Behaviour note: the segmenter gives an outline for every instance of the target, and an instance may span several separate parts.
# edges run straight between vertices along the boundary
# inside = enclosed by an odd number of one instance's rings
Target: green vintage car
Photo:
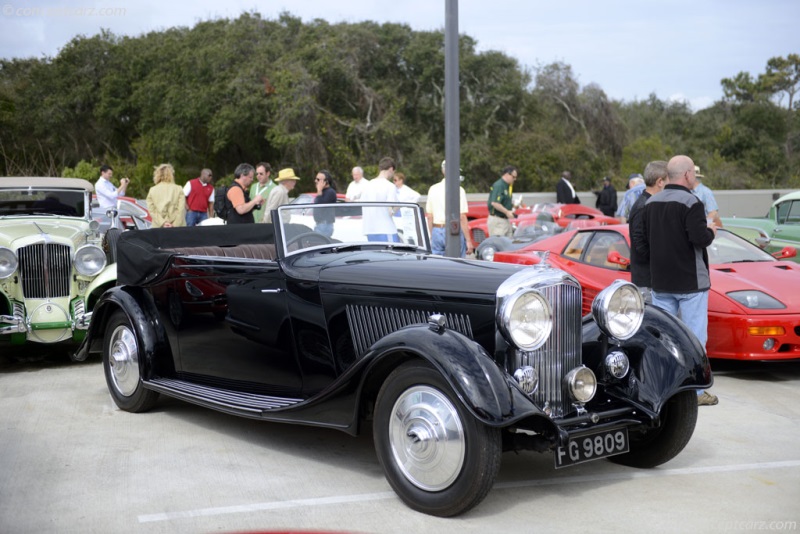
[[[117,230],[103,234],[99,233],[100,224],[91,217],[91,196],[94,186],[86,180],[68,178],[0,177],[0,345],[19,345],[31,342],[40,343],[81,342],[88,327],[92,309],[102,293],[116,283],[116,265],[109,261],[109,240],[118,237]]]
[[[774,202],[765,218],[745,218],[727,217],[721,219],[725,228],[754,243],[774,255],[779,254],[786,246],[800,247],[800,190],[783,196]],[[800,261],[800,257],[793,257],[793,261]]]

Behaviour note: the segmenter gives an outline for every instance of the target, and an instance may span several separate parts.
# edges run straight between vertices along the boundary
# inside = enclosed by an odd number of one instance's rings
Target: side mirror
[[[797,251],[795,247],[787,246],[780,251],[772,254],[772,256],[778,259],[785,259],[792,258],[797,256]]]
[[[763,249],[765,249],[770,242],[772,240],[768,237],[756,237],[754,241],[757,246]]]
[[[619,265],[625,268],[628,268],[630,264],[630,259],[626,258],[622,256],[616,251],[612,251],[608,253],[607,260],[609,263]]]

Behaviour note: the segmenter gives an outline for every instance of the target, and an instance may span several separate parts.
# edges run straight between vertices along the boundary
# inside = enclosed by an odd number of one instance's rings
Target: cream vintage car
[[[0,346],[33,343],[81,342],[88,327],[92,308],[104,291],[116,283],[116,265],[111,263],[107,240],[116,239],[115,230],[106,235],[99,232],[99,223],[91,218],[91,196],[94,186],[86,180],[70,178],[0,177]]]

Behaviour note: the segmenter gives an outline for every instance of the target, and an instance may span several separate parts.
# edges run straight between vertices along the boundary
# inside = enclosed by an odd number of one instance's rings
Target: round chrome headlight
[[[487,246],[484,250],[481,251],[481,259],[488,261],[493,261],[494,259],[495,254],[496,250],[495,248],[491,246]]]
[[[638,288],[631,283],[621,280],[615,280],[612,284],[598,294],[592,304],[592,313],[595,320],[602,331],[611,337],[621,340],[627,340],[637,333],[642,323],[644,312],[644,301]]]
[[[86,276],[93,276],[102,271],[106,264],[106,256],[102,249],[95,245],[85,245],[76,251],[73,263],[79,274]]]
[[[570,371],[565,378],[568,390],[575,401],[581,403],[589,402],[595,396],[597,385],[597,381],[594,373],[588,368],[584,366],[580,366]]]
[[[16,270],[18,265],[18,261],[17,257],[13,251],[5,247],[0,247],[0,279],[5,279],[12,275]]]
[[[522,290],[510,297],[504,304],[502,314],[501,328],[514,345],[523,350],[534,350],[542,345],[549,337],[552,327],[552,311],[549,303],[542,294],[536,291]]]

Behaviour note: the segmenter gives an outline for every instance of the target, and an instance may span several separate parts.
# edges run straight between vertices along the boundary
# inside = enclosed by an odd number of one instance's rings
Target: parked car
[[[120,229],[140,229],[149,228],[152,224],[152,218],[147,207],[145,200],[127,196],[118,197],[116,209],[119,213],[121,205],[124,214],[120,216],[119,225]],[[105,211],[100,209],[99,204],[96,194],[92,194],[92,206],[91,210],[94,218],[101,223],[101,230],[111,226],[111,215],[106,214]]]
[[[0,344],[79,342],[83,339],[92,315],[92,309],[102,293],[116,282],[116,266],[108,261],[109,246],[98,222],[92,219],[90,208],[93,185],[88,181],[70,178],[0,177]]]
[[[486,219],[489,215],[488,204],[488,200],[479,200],[475,201],[468,201],[468,211],[466,215],[468,221],[476,219]],[[513,195],[512,197],[514,210],[518,215],[531,213],[531,207],[524,204],[521,195]]]
[[[729,231],[718,229],[714,243],[708,247],[711,282],[708,306],[708,333],[707,350],[710,357],[746,360],[800,359],[800,290],[800,266],[792,262],[781,261]],[[609,284],[618,279],[629,281],[630,241],[627,224],[567,232],[541,241],[514,253],[496,253],[495,261],[527,265],[539,263],[543,252],[549,253],[547,262],[576,276],[583,289],[583,313],[590,313],[593,298]],[[792,246],[774,254],[781,259],[796,258],[796,251]]]
[[[518,213],[517,217],[511,220],[512,227],[516,227],[526,221],[535,221],[543,215],[549,215],[561,228],[574,227],[585,227],[620,223],[619,219],[606,216],[599,210],[584,205],[574,204],[541,203],[530,207],[526,213]],[[489,235],[487,218],[473,220],[468,223],[470,234],[475,244],[481,244]]]
[[[779,252],[786,246],[800,246],[800,190],[783,196],[774,202],[765,218],[746,218],[728,217],[722,218],[723,226],[771,253]],[[796,256],[793,261],[800,261]]]
[[[492,261],[496,252],[516,250],[527,246],[534,242],[559,233],[562,229],[549,214],[541,213],[535,218],[527,218],[519,222],[516,226],[513,237],[495,236],[488,237],[479,244],[475,251],[476,259]]]
[[[123,233],[119,242],[119,285],[103,294],[79,353],[101,355],[107,384],[114,403],[127,412],[146,412],[164,395],[243,417],[333,428],[355,435],[371,427],[378,459],[392,488],[411,508],[441,517],[468,511],[482,500],[494,484],[503,450],[532,450],[552,453],[556,469],[605,457],[622,464],[648,468],[667,462],[682,450],[693,433],[697,416],[696,389],[710,387],[713,379],[704,350],[683,323],[656,308],[645,308],[638,290],[631,283],[615,282],[597,296],[590,316],[581,317],[581,287],[574,277],[553,267],[527,267],[433,256],[422,210],[414,204],[351,203],[362,209],[368,229],[377,228],[371,217],[394,220],[385,213],[408,207],[414,217],[414,244],[361,238],[343,243],[291,222],[306,205],[287,205],[273,211],[273,224],[156,229]],[[314,209],[336,209],[337,205],[320,205]]]

